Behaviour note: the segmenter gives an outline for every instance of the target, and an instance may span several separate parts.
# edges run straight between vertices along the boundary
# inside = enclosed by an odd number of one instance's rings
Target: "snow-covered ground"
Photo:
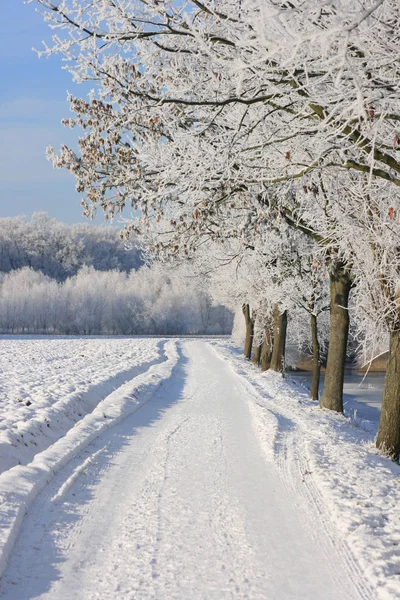
[[[400,467],[375,453],[372,434],[357,426],[349,419],[320,410],[307,400],[306,390],[273,374],[260,374],[225,342],[187,340],[158,345],[162,355],[147,371],[134,375],[103,400],[53,445],[38,453],[31,464],[13,467],[0,476],[0,569],[5,569],[0,588],[0,597],[9,600],[34,598],[53,599],[206,600],[226,598],[264,600],[394,599],[400,597]]]
[[[163,340],[147,339],[107,338],[73,338],[19,337],[5,336],[0,338],[0,473],[13,466],[30,462],[35,454],[43,450],[62,436],[114,389],[141,372],[146,371],[151,364],[161,360]]]
[[[269,372],[262,374],[242,358],[238,351],[226,344],[220,344],[216,347],[231,367],[247,383],[246,387],[258,434],[266,459],[277,465],[292,494],[303,494],[305,505],[313,505],[328,529],[334,528],[338,535],[340,552],[348,557],[349,564],[358,567],[359,577],[372,585],[374,592],[372,597],[387,600],[400,598],[400,466],[379,455],[375,449],[374,440],[378,419],[379,409],[369,412],[368,403],[379,405],[379,383],[366,389],[368,394],[363,393],[358,380],[349,381],[346,387],[347,416],[341,416],[319,408],[317,404],[309,400],[307,387],[294,382],[293,376],[283,380],[279,375]],[[362,411],[364,419],[354,414],[354,409]]]
[[[354,423],[372,433],[376,434],[379,422],[384,382],[384,373],[371,373],[366,375],[354,373],[346,373],[345,377],[343,401],[345,414],[353,419]],[[288,372],[287,379],[294,382],[307,389],[311,388],[311,374],[304,372]],[[320,393],[322,393],[324,378],[322,374],[320,385]]]

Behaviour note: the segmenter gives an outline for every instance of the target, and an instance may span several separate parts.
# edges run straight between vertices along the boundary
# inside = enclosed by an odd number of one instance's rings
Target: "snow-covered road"
[[[181,357],[173,373],[149,402],[112,429],[105,432],[63,468],[37,498],[25,520],[23,530],[0,585],[0,598],[11,600],[42,598],[57,600],[76,599],[173,600],[203,599],[316,600],[374,598],[353,563],[338,550],[342,546],[324,523],[328,516],[305,505],[303,495],[295,490],[302,485],[301,477],[288,489],[275,465],[266,460],[254,429],[254,422],[246,389],[241,380],[205,341],[180,342]]]

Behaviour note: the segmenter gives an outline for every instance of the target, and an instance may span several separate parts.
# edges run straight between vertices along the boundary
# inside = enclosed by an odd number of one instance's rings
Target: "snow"
[[[148,400],[163,380],[169,377],[177,358],[175,342],[169,341],[164,344],[165,356],[161,357],[162,362],[148,366],[148,370],[126,381],[126,370],[123,374],[125,382],[100,401],[92,411],[84,417],[62,437],[46,449],[35,455],[33,461],[26,466],[19,465],[11,468],[0,475],[0,575],[4,569],[25,513],[38,493],[65,464],[104,430],[109,428]],[[131,344],[141,344],[138,340],[131,340]],[[146,345],[143,353],[146,357]],[[98,340],[100,347],[103,341]]]
[[[226,342],[198,340],[166,341],[164,359],[117,388],[54,444],[35,456],[30,465],[13,467],[0,476],[0,567],[4,572],[0,588],[0,597],[9,600],[29,598],[54,599],[217,599],[234,598],[294,600],[304,599],[391,600],[400,596],[400,467],[375,452],[372,433],[353,425],[355,420],[318,409],[301,387],[272,373],[261,374]]]
[[[227,360],[234,372],[246,385],[247,394],[250,399],[255,425],[266,459],[278,467],[292,494],[302,493],[304,512],[312,503],[328,529],[339,533],[337,541],[341,552],[359,573],[359,578],[368,582],[375,590],[373,597],[385,600],[400,598],[400,466],[378,454],[374,444],[376,422],[354,420],[353,416],[342,416],[320,408],[308,398],[307,391],[290,381],[282,379],[280,375],[270,372],[262,374],[246,361],[230,345],[218,344],[214,349]]]
[[[161,360],[163,341],[152,339],[102,338],[69,338],[11,337],[0,338],[0,473],[16,465],[29,463],[38,452],[42,451],[62,436],[86,414],[93,410],[97,403],[126,381],[147,370],[151,364]]]
[[[300,519],[298,499],[289,493],[276,468],[264,460],[254,428],[246,387],[203,341],[181,343],[182,353],[172,377],[141,410],[124,420],[119,426],[99,437],[53,479],[31,511],[4,578],[2,593],[8,599],[27,597],[67,599],[152,598],[211,598],[349,599],[370,598],[368,585],[358,581],[358,574],[335,548],[336,537],[308,510]]]
[[[353,420],[354,424],[376,435],[379,422],[385,373],[373,373],[367,374],[347,373],[345,376],[343,400],[345,414]],[[287,379],[309,390],[311,385],[311,373],[299,372],[288,372]],[[320,393],[322,393],[324,378],[322,374],[320,385]]]

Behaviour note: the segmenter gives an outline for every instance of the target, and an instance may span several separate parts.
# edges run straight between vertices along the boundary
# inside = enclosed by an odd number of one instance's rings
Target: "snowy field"
[[[3,339],[1,379],[5,413],[10,420],[16,406],[15,430],[32,431],[35,443],[12,456],[20,456],[21,465],[11,466],[0,477],[0,597],[9,600],[40,599],[65,600],[123,599],[136,600],[277,599],[284,600],[393,600],[400,597],[400,467],[376,453],[366,420],[340,416],[317,408],[303,387],[272,373],[261,374],[223,340],[91,339]],[[58,430],[53,441],[46,430]]]
[[[0,473],[13,466],[30,462],[35,454],[43,450],[63,435],[78,421],[89,412],[116,387],[147,369],[155,362],[161,360],[163,344],[162,340],[115,338],[75,338],[17,337],[5,336],[0,338]]]

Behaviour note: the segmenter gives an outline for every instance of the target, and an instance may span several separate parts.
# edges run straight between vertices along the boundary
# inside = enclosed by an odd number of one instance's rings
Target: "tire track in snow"
[[[300,424],[293,422],[291,413],[286,410],[283,403],[279,405],[279,411],[275,402],[273,406],[265,403],[269,395],[254,381],[247,380],[247,372],[231,364],[232,371],[240,380],[242,384],[248,392],[248,401],[252,404],[253,426],[259,438],[266,461],[275,463],[282,483],[293,497],[300,495],[304,499],[303,508],[312,507],[314,516],[318,521],[330,545],[335,551],[343,569],[348,572],[349,576],[358,592],[360,600],[370,600],[375,598],[375,592],[365,579],[365,575],[346,542],[340,534],[327,511],[321,494],[317,486],[314,482],[306,459],[307,449],[304,441],[307,437],[307,433]],[[332,556],[327,549],[323,545],[321,549],[328,563],[332,560]],[[315,539],[312,524],[310,520],[310,531]],[[307,511],[303,509],[303,515],[307,516]],[[214,352],[219,356],[218,351],[213,347]],[[336,581],[341,581],[334,573]],[[265,437],[268,432],[272,438]],[[260,420],[264,425],[260,427]]]
[[[71,475],[61,486],[58,491],[51,499],[52,502],[55,503],[62,501],[76,481],[85,471],[92,464],[94,459],[104,452],[107,448],[107,446],[104,447],[106,448],[102,448],[88,457],[85,461],[74,470]]]
[[[164,441],[165,449],[165,454],[162,467],[163,473],[162,480],[157,493],[157,525],[153,555],[151,562],[152,576],[155,580],[159,575],[157,570],[158,564],[158,558],[160,551],[160,545],[162,541],[162,514],[161,507],[165,488],[168,476],[168,464],[170,457],[170,446],[171,440],[191,417],[188,416],[181,419],[177,425],[170,431],[167,434]]]
[[[303,496],[305,505],[312,506],[315,514],[331,545],[336,551],[344,567],[348,572],[361,598],[367,600],[371,598],[373,591],[365,581],[364,574],[356,561],[347,544],[338,534],[337,529],[327,513],[321,494],[315,484],[305,456],[305,448],[300,446],[298,440],[304,435],[300,428],[296,425],[293,430],[287,430],[278,434],[278,441],[280,437],[280,447],[276,455],[277,464],[284,484],[291,493],[299,493]],[[329,561],[331,557],[325,548],[325,560]],[[335,579],[339,581],[338,576],[334,573]]]
[[[5,371],[10,380],[0,394],[0,404],[3,418],[0,424],[0,472],[2,473],[19,464],[29,464],[37,454],[49,447],[62,437],[88,414],[111,393],[127,381],[146,372],[154,365],[162,363],[165,359],[165,349],[166,340],[153,341],[137,340],[122,340],[124,351],[118,352],[115,347],[115,340],[111,340],[111,348],[105,357],[99,356],[99,349],[92,346],[96,341],[88,340],[84,345],[87,363],[80,373],[78,369],[83,356],[76,353],[84,341],[76,340],[77,346],[74,346],[74,340],[64,341],[73,356],[68,356],[67,370],[61,374],[51,366],[38,360],[36,370],[32,372],[32,362],[36,356],[20,354],[25,360],[22,372],[17,374],[13,371]],[[46,340],[26,341],[26,345],[34,344],[31,353],[36,347],[36,352]],[[58,348],[64,344],[62,340],[47,340],[49,347],[55,344]],[[24,388],[18,402],[14,400],[21,383]],[[106,353],[107,345],[104,340],[99,340],[99,348],[103,346]],[[115,357],[115,364],[109,357],[113,350]],[[0,355],[1,362],[4,367],[4,355]],[[8,389],[10,385],[14,386],[16,391]],[[90,348],[94,354],[91,358]],[[25,405],[29,400],[29,408]],[[2,383],[0,376],[0,388]]]
[[[207,345],[200,342],[184,342],[184,358],[178,364],[171,379],[166,382],[151,402],[91,443],[91,452],[95,453],[109,441],[110,446],[77,477],[61,502],[51,504],[51,499],[88,457],[82,453],[46,492],[52,508],[51,522],[40,497],[29,519],[31,530],[37,525],[41,533],[34,541],[27,528],[10,566],[3,589],[5,600],[20,600],[30,593],[43,600],[114,600],[118,598],[129,600],[231,600],[274,598],[280,600],[355,600],[359,597],[345,571],[341,572],[346,583],[338,585],[327,564],[320,564],[320,549],[308,529],[300,527],[297,495],[289,494],[272,463],[265,461],[253,429],[246,388],[221,361],[217,361]],[[33,555],[29,540],[38,548]]]
[[[177,353],[175,342],[169,341],[165,343],[166,357],[161,363],[154,364],[144,373],[125,383],[115,390],[91,413],[86,416],[53,445],[37,455],[29,465],[16,467],[0,475],[0,517],[2,524],[0,531],[0,576],[4,569],[27,510],[37,495],[59,471],[99,435],[137,410],[149,400],[164,380],[169,378],[179,357]]]

